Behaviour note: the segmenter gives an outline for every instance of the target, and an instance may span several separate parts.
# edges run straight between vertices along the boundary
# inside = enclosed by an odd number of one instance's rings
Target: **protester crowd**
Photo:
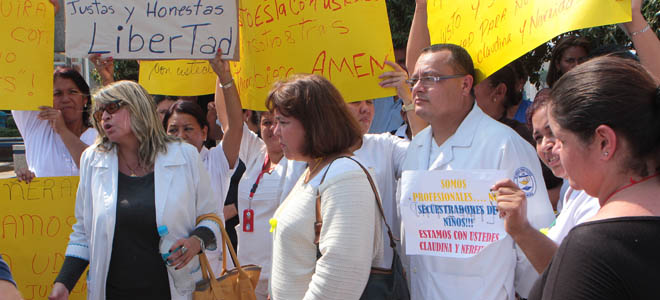
[[[103,87],[94,93],[77,70],[59,67],[53,73],[53,106],[34,111],[11,111],[25,143],[29,169],[17,170],[17,178],[29,182],[36,177],[80,175],[75,207],[76,221],[66,249],[66,257],[48,299],[67,299],[87,266],[87,299],[191,299],[195,284],[201,277],[198,254],[206,251],[216,276],[220,276],[223,249],[220,225],[203,217],[208,214],[218,214],[223,221],[236,217],[237,251],[239,262],[263,267],[255,291],[257,299],[365,299],[373,268],[389,269],[401,258],[409,291],[403,299],[657,299],[660,295],[660,176],[660,42],[640,12],[641,0],[633,0],[633,21],[622,25],[637,50],[598,54],[586,38],[567,34],[553,48],[546,84],[533,100],[524,99],[522,85],[528,80],[519,61],[513,62],[478,83],[472,56],[458,44],[430,44],[425,0],[417,0],[404,66],[388,61],[389,70],[380,75],[380,87],[397,91],[395,104],[404,122],[382,133],[368,133],[377,113],[374,99],[350,102],[324,76],[299,74],[274,84],[264,102],[269,111],[245,113],[228,63],[217,56],[208,62],[217,76],[214,101],[202,108],[195,100],[151,95],[137,83],[112,79],[113,60],[97,55],[90,58],[102,78]],[[418,170],[502,170],[507,175],[491,187],[507,235],[470,258],[460,258],[406,254],[406,238],[399,207],[403,172]],[[6,264],[0,259],[0,299],[20,299]],[[522,172],[536,182],[535,193],[526,192],[513,179]],[[232,187],[231,179],[240,164],[244,170]],[[234,188],[236,200],[226,205],[227,193]],[[166,237],[177,237],[164,247]]]

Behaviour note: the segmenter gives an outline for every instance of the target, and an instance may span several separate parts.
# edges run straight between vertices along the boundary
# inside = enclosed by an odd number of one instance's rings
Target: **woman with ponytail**
[[[591,220],[575,227],[563,241],[550,264],[532,290],[529,299],[656,299],[660,293],[660,260],[657,255],[660,251],[660,165],[660,89],[652,76],[636,61],[612,57],[599,57],[576,67],[557,81],[550,94],[551,102],[548,111],[549,125],[557,139],[552,152],[558,154],[572,186],[579,186],[588,194],[599,199],[601,208]]]

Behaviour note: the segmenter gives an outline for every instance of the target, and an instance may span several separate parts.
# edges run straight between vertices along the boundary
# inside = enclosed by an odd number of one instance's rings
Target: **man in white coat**
[[[540,164],[534,149],[513,130],[488,116],[476,105],[472,91],[475,75],[472,60],[466,50],[457,45],[437,44],[424,49],[416,64],[410,81],[413,85],[413,98],[416,114],[431,125],[415,136],[408,149],[402,170],[454,170],[495,169],[506,170],[509,177],[526,191],[528,200],[527,215],[534,228],[545,227],[553,221],[554,217],[543,181]],[[538,275],[511,237],[507,236],[487,247],[478,254],[470,258],[450,258],[420,255],[410,256],[408,270],[412,299],[514,299],[517,291],[524,299]],[[404,220],[401,233],[406,225]]]

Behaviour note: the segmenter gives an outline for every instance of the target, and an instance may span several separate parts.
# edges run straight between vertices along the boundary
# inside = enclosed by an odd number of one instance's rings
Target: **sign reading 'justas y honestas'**
[[[234,59],[237,52],[238,40],[237,11],[236,0],[142,0],[138,1],[120,0],[75,0],[65,2],[66,16],[66,52],[69,57],[85,57],[90,54],[98,53],[116,58],[135,59],[208,59],[213,57],[219,49],[225,59]]]

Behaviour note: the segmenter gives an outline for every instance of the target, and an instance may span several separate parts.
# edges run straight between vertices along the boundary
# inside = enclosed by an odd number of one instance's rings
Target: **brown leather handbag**
[[[247,265],[241,266],[223,224],[222,220],[215,214],[206,214],[197,218],[197,223],[207,219],[214,221],[219,225],[222,235],[222,242],[218,247],[226,247],[222,250],[228,249],[237,267],[230,270],[226,270],[227,255],[227,251],[222,251],[222,270],[220,277],[216,278],[205,254],[202,252],[199,256],[203,279],[196,284],[196,288],[193,294],[193,300],[256,300],[255,289],[258,282],[261,270],[261,266],[255,265]]]

